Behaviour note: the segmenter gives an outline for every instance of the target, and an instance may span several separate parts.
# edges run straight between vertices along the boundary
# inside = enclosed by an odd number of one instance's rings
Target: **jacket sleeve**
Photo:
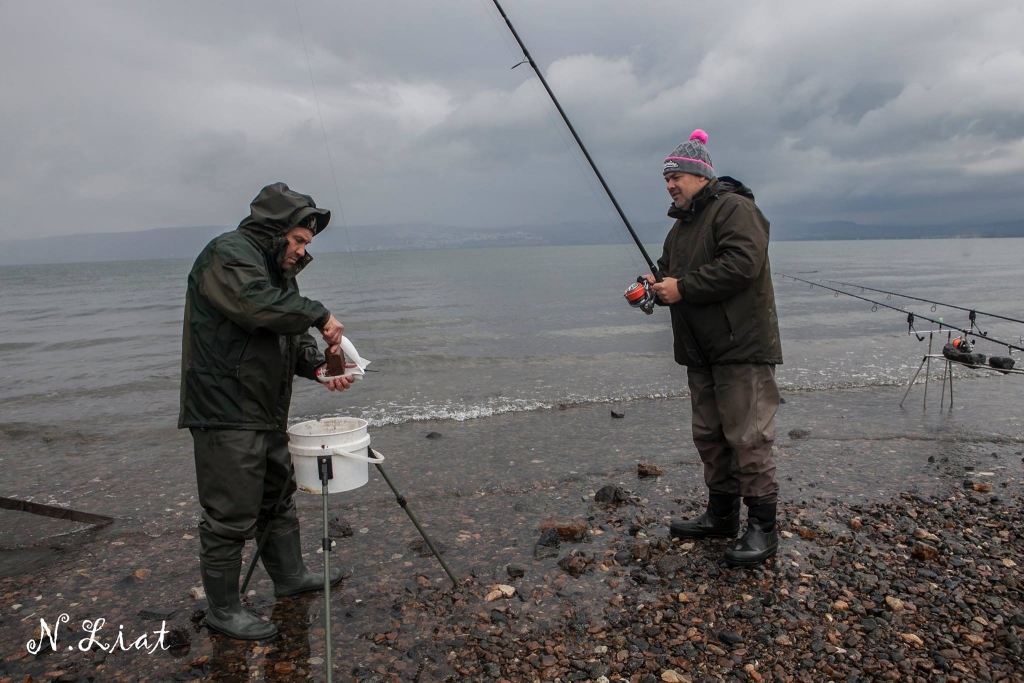
[[[769,223],[753,202],[735,201],[724,207],[716,220],[716,246],[713,260],[683,277],[680,288],[684,302],[696,305],[704,305],[725,301],[749,286],[760,273],[766,259],[769,237]]]
[[[203,273],[199,285],[200,291],[218,311],[249,332],[262,328],[284,335],[302,334],[329,315],[328,311],[321,302],[304,297],[295,290],[283,290],[271,283],[263,266],[235,257],[225,261],[220,254],[216,254]]]
[[[327,361],[319,349],[314,337],[307,332],[300,335],[299,342],[298,356],[295,373],[299,376],[312,380],[316,380],[315,372],[318,367]]]

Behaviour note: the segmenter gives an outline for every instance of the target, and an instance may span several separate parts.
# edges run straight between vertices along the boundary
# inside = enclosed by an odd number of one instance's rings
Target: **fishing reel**
[[[631,307],[640,308],[644,313],[649,315],[653,313],[656,295],[653,291],[649,282],[644,277],[638,277],[636,282],[631,285],[625,290],[624,297]]]
[[[952,347],[961,353],[970,353],[973,351],[974,343],[968,339],[961,337],[959,337],[951,342]]]

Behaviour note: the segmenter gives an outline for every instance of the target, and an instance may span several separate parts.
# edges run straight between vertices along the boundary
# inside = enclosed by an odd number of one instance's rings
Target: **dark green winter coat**
[[[179,427],[258,430],[286,430],[293,375],[315,380],[315,369],[325,361],[308,329],[325,325],[330,314],[323,304],[300,295],[295,276],[312,260],[308,254],[285,273],[277,263],[286,243],[284,234],[315,215],[314,235],[325,228],[331,212],[317,208],[311,198],[290,190],[283,182],[265,187],[251,205],[251,213],[237,228],[214,239],[200,253],[188,277],[183,328]]]
[[[782,364],[782,354],[768,253],[769,222],[756,206],[752,192],[735,179],[724,176],[712,180],[695,196],[688,210],[672,206],[667,215],[677,220],[667,236],[658,266],[664,276],[678,278],[682,301],[670,306],[674,337],[675,362],[688,366],[747,363]]]

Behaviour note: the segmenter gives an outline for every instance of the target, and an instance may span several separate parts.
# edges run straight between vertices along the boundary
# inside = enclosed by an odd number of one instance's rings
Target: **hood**
[[[315,236],[326,228],[331,218],[331,211],[317,207],[311,197],[291,190],[285,183],[279,182],[265,186],[250,204],[251,214],[240,222],[238,230],[255,240],[263,250],[275,259],[285,243],[284,235],[291,229],[307,221],[311,216],[315,217],[316,223],[313,232]]]
[[[721,176],[709,182],[694,198],[689,209],[684,210],[677,208],[673,202],[666,215],[675,219],[682,219],[701,210],[720,195],[726,193],[738,194],[754,201],[754,196],[751,190],[741,182],[729,176]]]

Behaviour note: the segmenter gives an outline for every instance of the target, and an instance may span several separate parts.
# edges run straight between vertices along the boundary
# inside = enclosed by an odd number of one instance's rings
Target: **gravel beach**
[[[358,491],[331,496],[332,562],[350,563],[356,572],[332,593],[333,672],[335,681],[869,681],[1024,681],[1024,551],[1024,431],[1020,412],[1024,390],[1013,378],[983,378],[958,382],[955,410],[940,412],[936,395],[922,412],[920,386],[901,411],[899,387],[787,393],[778,420],[781,543],[779,555],[757,570],[730,569],[722,561],[723,541],[685,543],[668,539],[669,518],[699,514],[703,501],[701,467],[691,443],[686,398],[587,405],[471,420],[411,423],[374,430],[374,446],[387,456],[386,469],[461,581],[453,586],[379,475]],[[175,513],[155,522],[144,514],[102,529],[58,534],[24,513],[5,513],[2,522],[46,538],[4,551],[6,574],[0,581],[0,683],[31,681],[325,681],[323,600],[320,594],[277,600],[263,568],[257,569],[244,601],[281,628],[277,640],[242,644],[212,633],[204,625],[196,559],[194,480],[192,469],[180,467],[161,492]],[[298,500],[308,563],[320,566],[321,498],[301,493]],[[55,646],[40,634],[40,618],[52,627],[65,612]],[[177,431],[164,447],[186,453],[187,436]],[[118,517],[117,501],[88,510]],[[102,618],[105,625],[91,637],[86,624]],[[100,648],[113,644],[120,630],[129,648]],[[38,654],[29,653],[28,641],[44,640]]]

